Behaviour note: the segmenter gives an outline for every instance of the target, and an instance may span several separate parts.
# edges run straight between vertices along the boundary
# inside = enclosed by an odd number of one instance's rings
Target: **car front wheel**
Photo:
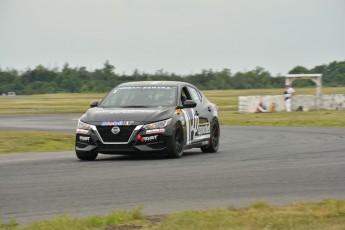
[[[170,146],[170,151],[168,155],[168,157],[175,158],[181,158],[183,154],[184,146],[184,134],[182,126],[178,123],[176,124],[175,124],[173,132],[171,137]]]

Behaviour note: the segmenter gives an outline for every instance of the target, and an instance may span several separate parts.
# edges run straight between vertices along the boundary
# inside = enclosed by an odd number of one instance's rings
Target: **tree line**
[[[182,81],[189,82],[202,90],[209,89],[249,89],[272,88],[283,88],[285,81],[284,76],[273,76],[263,68],[259,67],[249,71],[232,73],[230,69],[224,69],[219,71],[215,71],[211,69],[203,70],[199,73],[186,75],[184,76],[159,70],[152,74],[143,72],[136,70],[130,75],[124,74],[119,74],[115,72],[115,66],[106,61],[101,69],[97,69],[90,71],[85,67],[71,67],[67,63],[61,68],[49,68],[39,65],[33,69],[28,69],[21,72],[17,70],[13,69],[0,70],[0,94],[13,91],[20,95],[21,94],[25,95],[68,92],[72,93],[107,92],[120,83],[131,81],[161,80]],[[323,85],[331,87],[340,86],[345,86],[345,61],[334,61],[330,63],[316,66],[310,70],[302,66],[297,66],[288,72],[291,74],[312,73],[323,73]],[[294,87],[303,87],[314,86],[314,83],[309,80],[294,81]]]

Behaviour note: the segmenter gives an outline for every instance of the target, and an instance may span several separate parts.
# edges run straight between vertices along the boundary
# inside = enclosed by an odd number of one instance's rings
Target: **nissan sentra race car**
[[[142,81],[120,84],[108,93],[101,102],[94,101],[90,105],[90,109],[79,119],[76,131],[76,141],[75,146],[76,156],[81,160],[94,160],[100,154],[133,154],[142,155],[146,153],[154,153],[164,154],[168,157],[179,158],[183,155],[184,150],[192,148],[200,148],[202,152],[216,153],[219,147],[220,131],[217,108],[215,104],[211,103],[198,89],[189,83],[170,81]]]

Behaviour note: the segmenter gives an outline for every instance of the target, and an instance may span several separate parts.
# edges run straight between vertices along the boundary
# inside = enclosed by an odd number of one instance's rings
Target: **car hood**
[[[98,125],[103,122],[107,122],[108,121],[112,122],[114,121],[119,122],[124,121],[128,121],[134,124],[141,124],[158,121],[170,118],[175,111],[175,107],[165,108],[103,108],[95,107],[97,108],[92,108],[87,111],[80,119],[80,120],[91,124]]]

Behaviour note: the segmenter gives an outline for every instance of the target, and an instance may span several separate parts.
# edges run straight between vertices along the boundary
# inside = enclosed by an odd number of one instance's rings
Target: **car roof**
[[[129,82],[118,85],[119,86],[123,87],[124,86],[173,86],[186,85],[190,85],[189,83],[178,81],[135,81],[133,82]]]

